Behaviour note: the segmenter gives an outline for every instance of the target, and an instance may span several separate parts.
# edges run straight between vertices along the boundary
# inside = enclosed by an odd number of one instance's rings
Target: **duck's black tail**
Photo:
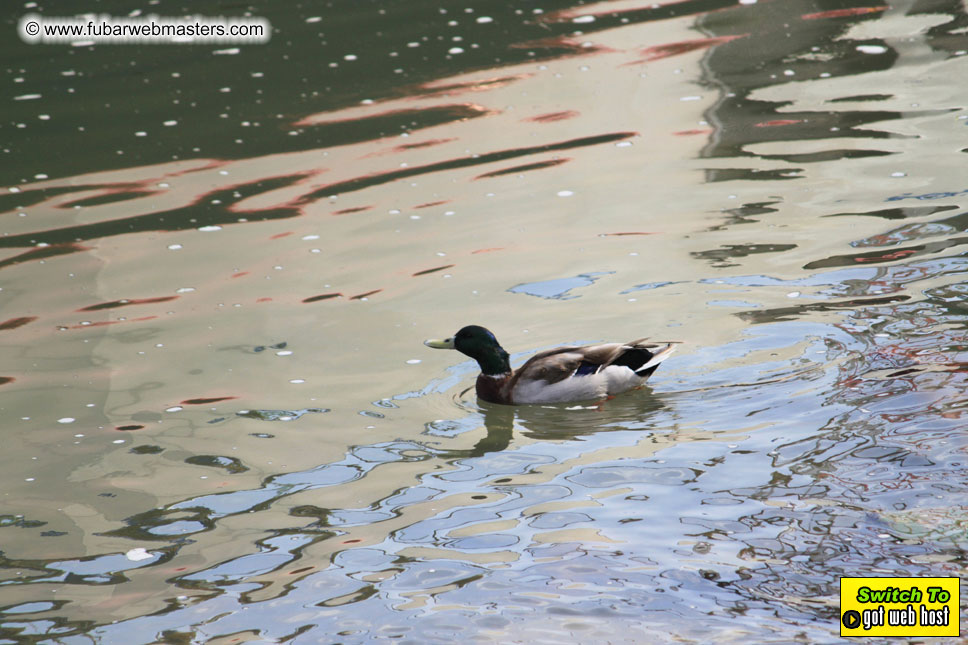
[[[657,368],[659,364],[675,351],[676,344],[668,344],[664,345],[656,345],[649,348],[638,346],[631,347],[613,362],[614,365],[622,365],[630,368],[638,375],[643,378],[649,377]]]

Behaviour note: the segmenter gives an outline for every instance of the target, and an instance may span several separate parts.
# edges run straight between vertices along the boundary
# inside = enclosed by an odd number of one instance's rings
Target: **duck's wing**
[[[513,388],[517,381],[540,380],[552,384],[574,376],[582,376],[594,374],[611,365],[625,366],[637,373],[655,366],[675,350],[675,345],[667,343],[652,343],[643,338],[627,343],[610,343],[577,347],[572,346],[556,348],[538,353],[515,372],[510,385]]]

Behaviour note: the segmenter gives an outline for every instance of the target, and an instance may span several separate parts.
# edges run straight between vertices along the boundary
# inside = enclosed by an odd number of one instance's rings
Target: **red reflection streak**
[[[504,77],[495,77],[481,80],[438,86],[427,84],[420,85],[414,90],[407,92],[406,98],[411,99],[424,97],[443,96],[455,96],[463,93],[487,91],[493,89],[497,89],[519,80],[530,78],[534,74],[520,74]]]
[[[475,254],[495,252],[497,251],[504,250],[505,247],[492,247],[488,248],[484,248],[475,250],[470,253]]]
[[[690,130],[686,130],[673,132],[673,136],[685,136],[705,134],[709,134],[714,131],[711,129],[692,129]]]
[[[8,330],[17,328],[25,325],[37,320],[37,316],[29,316],[25,317],[18,317],[9,319],[0,324],[0,330]]]
[[[391,152],[400,152],[434,146],[440,145],[457,140],[457,138],[447,138],[445,139],[435,139],[422,142],[398,145],[391,149]]]
[[[92,305],[78,309],[77,312],[83,312],[103,310],[135,305],[150,304],[172,301],[181,297],[180,296],[167,296],[151,298],[135,299],[125,299],[108,302]]]
[[[861,257],[857,257],[853,258],[855,262],[861,263],[868,262],[875,262],[886,261],[904,258],[916,252],[916,250],[900,250],[893,252],[875,256]]]
[[[248,271],[240,271],[242,272],[237,272],[232,274],[229,278],[237,278],[245,276],[250,274],[250,272]]]
[[[451,268],[455,266],[454,264],[448,264],[424,270],[419,271],[412,274],[412,278],[413,277],[421,276]]]
[[[261,298],[257,298],[255,302],[257,303],[268,302],[272,301],[272,297],[259,297]]]
[[[571,158],[557,159],[529,164],[525,164],[489,172],[474,177],[474,181],[486,178],[491,178],[504,175],[522,173],[528,171],[537,170],[552,167],[571,161]]]
[[[213,403],[228,400],[237,399],[237,396],[223,396],[221,397],[199,398],[188,399],[181,401],[181,404],[188,405],[201,405]]]
[[[141,322],[156,319],[159,317],[155,315],[147,316],[125,320],[101,321],[94,322],[87,324],[82,324],[72,325],[69,329],[86,329],[94,327],[100,327],[124,323],[137,322]]]
[[[352,117],[330,120],[325,119],[325,113],[321,115],[311,115],[295,122],[293,127],[305,127],[310,126],[348,124],[364,122],[374,119],[397,117],[418,117],[428,110],[411,108],[399,108],[374,113],[359,117]],[[450,123],[497,113],[487,108],[473,103],[457,103],[450,105],[446,105],[429,108],[436,113],[444,115],[444,121]]]
[[[820,12],[802,15],[801,18],[805,20],[809,20],[831,18],[843,17],[861,15],[880,12],[890,8],[887,6],[874,6],[870,7],[858,7],[839,9]]]
[[[359,300],[375,294],[383,291],[383,289],[376,289],[371,291],[352,296],[348,299],[352,300]]]
[[[640,51],[645,58],[625,64],[627,65],[645,63],[675,56],[729,42],[746,37],[750,34],[740,34],[681,41],[650,47]]]
[[[341,297],[343,297],[343,294],[338,292],[334,293],[322,294],[306,298],[301,301],[303,303],[309,303]]]
[[[90,250],[90,248],[74,243],[63,243],[61,244],[54,244],[43,247],[39,247],[12,257],[0,261],[0,268],[20,263],[48,258],[77,252]]]
[[[371,210],[374,207],[370,206],[363,206],[359,207],[346,208],[336,211],[331,214],[333,215],[342,215]]]
[[[161,194],[165,191],[157,190],[149,190],[144,188],[139,184],[114,184],[103,186],[93,195],[78,198],[68,202],[56,205],[55,208],[68,209],[77,206],[86,206],[111,196],[128,195],[126,199],[111,200],[104,203],[97,203],[98,206],[111,204],[134,199],[150,197]]]
[[[649,235],[653,235],[658,233],[656,232],[633,231],[629,232],[620,232],[608,233],[600,234],[603,236],[626,236]]]
[[[580,116],[579,112],[571,110],[544,114],[526,118],[522,121],[526,121],[542,123],[552,122],[574,118]]]
[[[575,18],[589,15],[599,19],[620,17],[626,14],[639,12],[645,9],[653,9],[688,2],[691,0],[669,0],[665,2],[647,2],[641,7],[615,11],[587,12],[580,9],[572,8],[547,13],[539,16],[538,19],[543,22],[573,22]]]
[[[290,232],[286,232],[280,233],[270,236],[269,240],[270,239],[274,240],[275,239],[280,239],[289,236],[293,235],[293,232],[289,231]]]
[[[439,201],[429,202],[417,205],[412,208],[416,209],[421,209],[426,208],[443,205],[449,203],[453,200],[441,200]]]

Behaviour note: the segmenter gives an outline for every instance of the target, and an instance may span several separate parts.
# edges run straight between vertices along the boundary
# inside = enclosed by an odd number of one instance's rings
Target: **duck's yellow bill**
[[[455,349],[455,341],[454,336],[446,339],[429,339],[424,341],[424,344],[429,347],[439,349]]]

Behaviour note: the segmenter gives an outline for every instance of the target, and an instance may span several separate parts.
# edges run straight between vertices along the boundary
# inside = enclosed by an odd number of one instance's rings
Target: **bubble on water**
[[[582,16],[576,17],[572,19],[572,22],[576,24],[585,24],[595,22],[596,17],[592,15],[584,15]]]
[[[203,232],[212,232],[222,230],[222,227],[217,225],[209,225],[203,226],[198,228],[197,230]]]
[[[893,177],[903,177],[907,176],[907,173],[899,171],[891,173],[892,178]]]
[[[13,101],[35,100],[40,98],[43,96],[40,94],[26,94],[13,97]]]
[[[276,353],[277,356],[288,356],[293,354],[294,353],[290,350],[281,350],[277,352]]]
[[[570,190],[562,190],[555,193],[560,197],[569,197],[574,195],[574,192]]]
[[[312,16],[314,17],[309,17],[304,21],[307,23],[317,23],[321,21],[323,17],[317,16]]]
[[[410,359],[406,361],[407,364],[411,364],[412,365],[421,363],[423,361],[420,359]]]
[[[68,424],[72,423],[76,421],[76,419],[71,417],[63,417],[65,418],[61,418],[56,422],[63,424]]]
[[[358,58],[356,55],[352,54],[348,54],[344,56],[344,60],[350,61],[354,61]]]
[[[123,439],[120,439],[112,441],[113,444],[121,444],[125,443],[125,440]]]
[[[175,290],[176,293],[185,293],[194,292],[196,289],[192,287],[183,287]]]
[[[680,97],[679,101],[683,102],[701,100],[703,96],[697,95],[692,95],[688,96]]]
[[[629,141],[622,141],[615,144],[616,147],[630,147],[634,144],[633,143]]]
[[[450,54],[459,54],[464,53],[464,49],[460,47],[453,47],[448,50],[449,55]]]
[[[302,384],[306,382],[305,379],[291,379],[290,378],[289,383],[294,384]]]
[[[182,406],[173,406],[166,409],[165,408],[165,412],[167,412],[171,413],[180,411],[184,409]]]
[[[320,236],[315,234],[310,234],[308,235],[303,235],[301,239],[305,241],[314,240],[316,240],[320,238]]]
[[[35,478],[31,477],[27,478],[26,477],[24,481],[28,482],[32,482],[35,481]]]
[[[800,296],[801,292],[797,291],[793,291],[786,294],[786,297],[791,298],[796,298]]]
[[[183,248],[184,247],[180,244],[175,243],[167,246],[168,250],[179,250]]]
[[[854,48],[862,53],[869,54],[882,54],[887,52],[888,48],[883,46],[877,45],[859,45]]]
[[[476,19],[476,22],[480,24],[484,24],[493,22],[493,18],[486,16],[481,16]]]

